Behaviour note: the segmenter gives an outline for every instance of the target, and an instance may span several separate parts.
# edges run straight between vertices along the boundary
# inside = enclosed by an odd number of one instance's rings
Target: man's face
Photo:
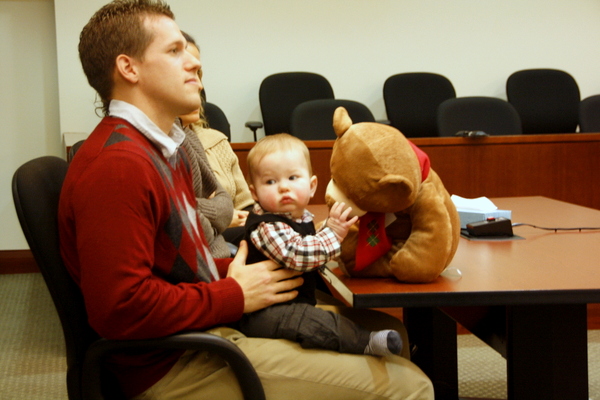
[[[147,108],[142,105],[142,110],[147,113],[149,117],[160,116],[176,117],[200,108],[200,99],[199,92],[201,85],[198,73],[201,62],[186,50],[186,42],[175,22],[166,16],[156,16],[145,19],[145,27],[153,34],[154,38],[146,50],[142,60],[137,60],[137,66],[139,74],[139,83]]]

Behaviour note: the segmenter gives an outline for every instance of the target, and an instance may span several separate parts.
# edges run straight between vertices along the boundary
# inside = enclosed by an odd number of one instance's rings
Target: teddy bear
[[[457,211],[440,178],[430,166],[428,156],[413,144],[398,130],[388,125],[368,122],[354,124],[344,108],[340,107],[334,112],[333,125],[337,137],[334,143],[330,162],[331,178],[326,191],[326,203],[330,208],[335,201],[342,201],[353,208],[352,215],[360,216],[359,220],[352,228],[342,243],[342,252],[337,262],[345,275],[357,277],[394,277],[402,282],[421,283],[434,281],[450,263],[457,249],[460,236],[460,223]]]

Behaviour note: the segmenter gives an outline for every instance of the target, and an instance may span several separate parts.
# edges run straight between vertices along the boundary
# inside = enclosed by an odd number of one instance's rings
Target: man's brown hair
[[[79,54],[83,69],[90,85],[97,91],[103,104],[102,108],[104,115],[108,115],[108,106],[111,99],[114,83],[113,76],[116,59],[121,53],[141,60],[146,49],[153,39],[153,35],[144,26],[145,17],[164,15],[174,20],[174,15],[167,4],[160,0],[114,0],[97,11],[83,29],[80,35]]]

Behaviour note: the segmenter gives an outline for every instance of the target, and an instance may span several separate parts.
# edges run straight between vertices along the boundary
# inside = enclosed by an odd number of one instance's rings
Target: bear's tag
[[[359,218],[360,223],[359,226],[358,239],[355,260],[356,258],[354,271],[360,271],[378,259],[391,249],[391,244],[385,231],[386,221],[386,217],[385,213],[368,212],[363,216]]]

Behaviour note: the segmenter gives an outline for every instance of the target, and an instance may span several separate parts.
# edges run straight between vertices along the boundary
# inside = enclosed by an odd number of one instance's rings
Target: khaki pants
[[[270,339],[250,338],[233,329],[221,327],[212,329],[207,332],[226,338],[236,344],[247,356],[254,366],[262,382],[268,400],[318,400],[417,399],[434,399],[431,381],[412,363],[406,358],[397,356],[380,357],[346,354],[322,350],[303,349],[296,343],[281,339]],[[135,400],[242,399],[236,378],[227,365],[218,357],[205,352],[188,351],[184,354],[170,372],[152,387]],[[406,341],[406,331],[399,321],[385,314],[370,310],[340,309],[340,313],[371,329],[393,328],[399,330]],[[404,345],[406,352],[409,346]]]

